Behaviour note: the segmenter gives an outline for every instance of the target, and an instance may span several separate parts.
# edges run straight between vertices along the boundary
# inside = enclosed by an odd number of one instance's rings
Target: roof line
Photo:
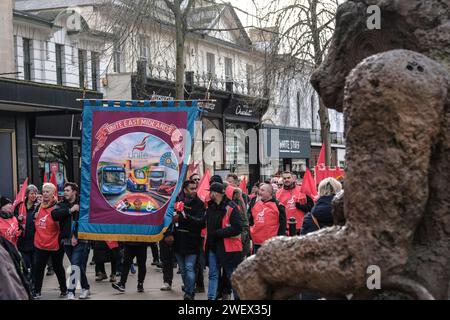
[[[39,23],[44,24],[50,27],[51,29],[54,25],[53,22],[50,21],[42,18],[36,15],[24,11],[13,9],[13,15],[27,19],[32,20]]]

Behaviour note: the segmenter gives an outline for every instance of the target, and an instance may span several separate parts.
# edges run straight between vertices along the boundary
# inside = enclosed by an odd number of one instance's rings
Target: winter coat
[[[223,266],[237,266],[242,260],[242,252],[225,252],[224,238],[229,238],[237,236],[241,234],[243,227],[242,217],[237,208],[237,206],[234,202],[224,198],[222,202],[218,205],[212,200],[208,202],[208,206],[205,217],[207,229],[206,249],[206,253],[211,250],[215,253],[219,264]],[[227,210],[227,205],[233,208],[230,218],[230,226],[222,229],[222,222]]]
[[[64,201],[60,202],[55,205],[55,208],[52,213],[52,217],[54,220],[59,222],[60,230],[60,239],[66,240],[70,240],[74,236],[78,239],[78,226],[79,212],[76,211],[70,214],[70,209],[78,203],[71,203],[65,199]]]
[[[319,230],[319,229],[316,225],[313,220],[313,216],[316,218],[320,228],[328,227],[333,225],[332,206],[332,199],[334,198],[334,194],[329,196],[323,196],[318,199],[316,203],[311,212],[305,215],[302,228],[300,234],[303,235]]]
[[[29,300],[31,296],[27,275],[22,271],[26,271],[23,260],[18,252],[15,248],[9,241],[2,237],[0,237],[0,258],[1,264],[0,273],[0,300]]]
[[[30,252],[34,250],[35,221],[34,220],[36,211],[39,206],[39,202],[35,200],[35,202],[31,207],[26,209],[26,221],[25,228],[21,236],[18,241],[18,248],[20,252]],[[19,214],[19,209],[21,204],[17,204],[14,214],[17,217]],[[24,203],[26,206],[27,200],[26,198]]]
[[[201,231],[204,226],[205,206],[203,202],[197,197],[192,199],[186,198],[183,199],[185,218],[180,212],[179,215],[178,226],[174,225],[174,249],[176,253],[187,255],[193,254],[197,254],[200,252],[202,245]]]

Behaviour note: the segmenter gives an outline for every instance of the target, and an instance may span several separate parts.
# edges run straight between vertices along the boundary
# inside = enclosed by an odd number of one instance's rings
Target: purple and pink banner
[[[83,113],[82,168],[79,232],[80,239],[119,241],[135,241],[150,242],[159,241],[170,224],[175,200],[185,176],[191,148],[194,125],[198,112],[196,101],[167,102],[153,101],[139,102],[142,106],[137,105],[138,102],[121,103],[121,107],[111,106],[111,102],[95,101],[93,106],[91,101],[86,100]]]

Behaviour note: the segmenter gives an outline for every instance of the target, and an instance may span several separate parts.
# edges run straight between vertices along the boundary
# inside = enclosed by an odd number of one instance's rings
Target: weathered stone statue
[[[260,249],[257,255],[243,262],[233,275],[232,283],[242,299],[284,299],[300,292],[318,293],[326,298],[343,298],[351,293],[355,299],[371,298],[447,299],[449,294],[450,268],[450,0],[353,0],[343,4],[338,8],[335,32],[328,56],[319,70],[313,75],[312,82],[327,106],[344,112],[347,148],[344,209],[335,220],[342,222],[345,214],[345,222],[302,237],[281,237],[271,240]],[[367,6],[375,4],[381,8],[381,30],[367,30]],[[381,290],[369,290],[367,286],[368,268],[372,265],[379,266],[381,273]]]

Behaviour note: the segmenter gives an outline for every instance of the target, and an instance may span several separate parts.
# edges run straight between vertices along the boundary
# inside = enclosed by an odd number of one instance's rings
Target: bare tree
[[[176,42],[176,77],[175,81],[176,95],[176,99],[180,100],[184,99],[184,73],[185,75],[184,47],[186,36],[188,30],[188,26],[187,19],[190,11],[195,1],[196,0],[164,0],[167,6],[172,12],[175,18]]]
[[[311,74],[313,70],[321,64],[328,48],[334,28],[335,15],[339,0],[275,0],[266,5],[259,6],[259,14],[262,20],[268,24],[277,26],[278,30],[278,37],[275,38],[277,43],[275,45],[278,50],[273,56],[271,67],[268,71],[272,78],[289,77],[295,77],[295,73]],[[325,152],[326,164],[330,166],[331,154],[330,123],[328,114],[328,110],[319,99],[319,106],[318,111],[320,120],[322,141],[326,146]],[[279,53],[283,53],[283,59],[280,59]],[[292,72],[288,72],[289,68]]]

